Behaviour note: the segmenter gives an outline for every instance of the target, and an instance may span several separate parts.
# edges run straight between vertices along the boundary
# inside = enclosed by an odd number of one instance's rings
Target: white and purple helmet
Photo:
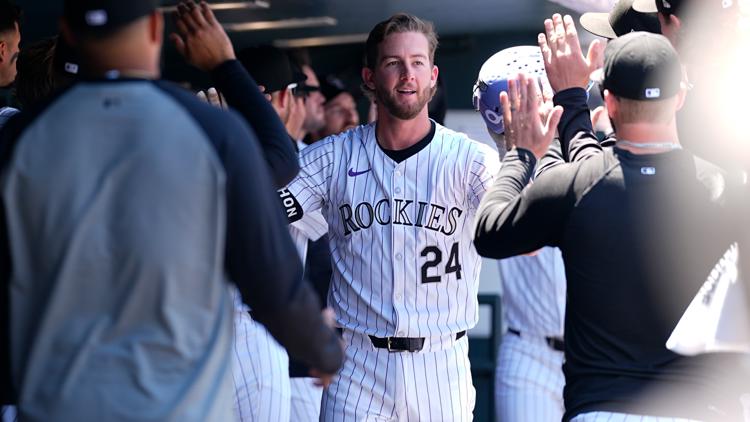
[[[539,82],[540,91],[551,92],[545,70],[541,49],[537,46],[518,46],[505,49],[498,52],[485,61],[480,70],[478,78],[473,90],[473,103],[475,110],[480,112],[489,130],[498,134],[504,133],[503,115],[499,97],[500,93],[508,90],[508,79],[515,77],[520,73],[532,77],[536,77]]]

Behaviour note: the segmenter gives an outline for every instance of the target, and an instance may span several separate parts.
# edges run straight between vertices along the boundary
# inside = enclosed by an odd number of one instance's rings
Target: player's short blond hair
[[[423,20],[413,15],[404,13],[400,13],[392,16],[388,19],[377,24],[371,31],[366,42],[366,59],[365,66],[373,70],[377,64],[379,52],[379,46],[386,37],[394,33],[418,32],[424,35],[428,41],[430,65],[434,63],[434,57],[438,44],[437,35],[431,22]]]
[[[645,123],[668,124],[675,118],[677,97],[654,101],[643,101],[627,99],[628,98],[617,97],[618,105],[618,114],[619,124]]]

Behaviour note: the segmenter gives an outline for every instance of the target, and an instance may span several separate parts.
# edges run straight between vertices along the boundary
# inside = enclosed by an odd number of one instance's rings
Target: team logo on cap
[[[93,26],[102,26],[106,24],[108,20],[108,16],[106,11],[101,9],[91,10],[86,12],[85,16],[85,20],[88,25]]]
[[[649,88],[645,90],[645,97],[651,99],[656,98],[660,98],[660,89],[658,88]]]
[[[64,65],[64,69],[67,73],[76,74],[77,74],[79,69],[78,65],[74,63],[66,62]]]

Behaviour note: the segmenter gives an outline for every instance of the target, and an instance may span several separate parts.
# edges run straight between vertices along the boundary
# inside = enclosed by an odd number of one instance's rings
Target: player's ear
[[[363,67],[361,73],[362,78],[364,83],[366,87],[372,91],[376,90],[375,89],[375,85],[373,79],[374,73],[371,69],[367,67]]]
[[[7,44],[4,40],[0,40],[0,63],[2,63],[8,60],[8,51]]]
[[[279,93],[279,103],[281,108],[284,109],[288,109],[291,105],[292,94],[291,93],[291,88],[285,88],[287,89],[280,90]]]
[[[681,110],[684,105],[687,94],[687,84],[684,82],[682,82],[680,91],[678,92],[676,106],[676,111],[677,111]]]
[[[435,65],[433,65],[431,75],[431,80],[430,84],[431,88],[434,88],[437,84],[438,77],[439,73],[439,68]]]
[[[618,112],[618,108],[619,104],[616,98],[612,93],[605,89],[603,92],[604,100],[607,109],[608,115],[611,119]]]

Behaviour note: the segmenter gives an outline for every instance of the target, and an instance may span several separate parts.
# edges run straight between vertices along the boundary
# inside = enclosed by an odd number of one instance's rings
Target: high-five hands
[[[562,107],[556,106],[550,111],[545,122],[541,121],[539,111],[540,103],[537,88],[537,80],[519,73],[518,78],[513,78],[508,81],[508,92],[501,92],[500,97],[503,113],[506,141],[509,146],[529,150],[538,159],[546,153],[554,137],[556,129],[563,112]]]
[[[173,33],[169,36],[179,53],[185,57],[188,62],[202,71],[209,72],[226,61],[235,59],[235,53],[230,39],[206,2],[202,1],[197,5],[193,0],[183,1],[178,5],[177,10],[174,14],[174,19],[177,29],[177,33]]]
[[[560,14],[555,14],[552,18],[544,20],[545,32],[538,35],[538,43],[541,48],[547,74],[551,87],[555,93],[575,87],[587,88],[591,73],[602,66],[604,44],[598,40],[593,41],[589,47],[587,57],[583,56],[574,21],[571,16],[567,15],[563,18]]]

